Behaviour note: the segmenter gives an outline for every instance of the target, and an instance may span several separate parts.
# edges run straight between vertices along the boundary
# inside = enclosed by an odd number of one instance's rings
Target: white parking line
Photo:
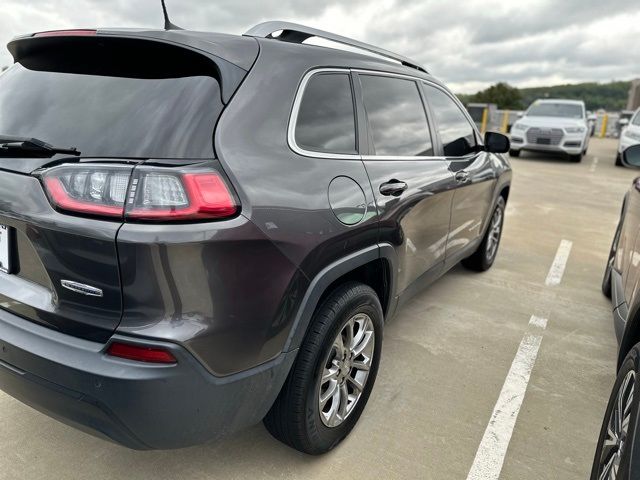
[[[523,337],[499,396],[470,470],[467,480],[497,480],[501,472],[506,454],[519,412],[523,402],[532,370],[535,363],[542,339],[542,331],[546,328],[547,319],[533,315],[529,322],[530,329],[536,329],[539,333],[528,331]]]
[[[555,286],[560,285],[572,247],[572,242],[563,239],[558,248],[555,258],[546,278],[545,285],[550,286]]]
[[[589,169],[590,173],[595,173],[597,165],[599,160],[598,157],[594,157]]]

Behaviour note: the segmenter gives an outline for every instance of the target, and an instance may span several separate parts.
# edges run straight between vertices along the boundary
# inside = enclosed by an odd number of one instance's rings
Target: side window
[[[373,143],[376,155],[387,156],[433,156],[434,154],[424,107],[417,85],[414,81],[390,77],[369,75],[360,75],[364,104],[367,114]]]
[[[355,118],[350,76],[345,73],[320,73],[311,77],[306,86],[299,109],[295,131],[295,139],[298,146],[306,150],[329,153],[344,154],[356,154],[356,135]]]
[[[640,126],[640,113],[636,113],[635,118],[634,118],[632,123],[636,126]]]
[[[424,83],[426,95],[434,114],[437,127],[443,146],[445,157],[458,157],[467,155],[475,151],[477,144],[473,128],[459,107],[449,96],[439,89]]]

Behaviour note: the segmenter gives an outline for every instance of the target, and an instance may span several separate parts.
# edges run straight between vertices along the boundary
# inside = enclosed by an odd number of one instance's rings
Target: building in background
[[[635,110],[640,107],[640,79],[636,79],[631,82],[627,106],[627,110]]]

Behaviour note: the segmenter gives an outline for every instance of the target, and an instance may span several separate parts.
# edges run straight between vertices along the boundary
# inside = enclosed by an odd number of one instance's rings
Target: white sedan
[[[618,166],[622,166],[621,155],[624,150],[633,145],[640,144],[640,109],[638,109],[633,116],[626,127],[622,131],[619,140],[618,150],[615,164]]]
[[[561,153],[567,156],[571,161],[580,162],[587,151],[590,137],[585,105],[583,101],[570,100],[547,99],[543,100],[536,100],[513,126],[511,133],[511,148],[510,155],[514,157],[519,156],[521,151],[533,151],[538,152]]]

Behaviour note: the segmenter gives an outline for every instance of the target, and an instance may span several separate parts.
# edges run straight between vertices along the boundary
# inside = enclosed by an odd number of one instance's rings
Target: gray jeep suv
[[[77,30],[46,32],[18,37],[7,45],[16,62],[0,78],[0,388],[24,403],[74,426],[138,450],[175,448],[204,442],[263,420],[273,435],[290,446],[312,454],[325,452],[340,442],[356,424],[371,393],[381,357],[384,323],[405,300],[461,261],[472,270],[488,270],[496,257],[511,180],[510,164],[499,154],[510,150],[507,138],[490,132],[483,140],[461,104],[444,86],[413,61],[375,47],[298,25],[269,21],[240,36],[175,30]],[[303,43],[318,36],[337,48]]]

